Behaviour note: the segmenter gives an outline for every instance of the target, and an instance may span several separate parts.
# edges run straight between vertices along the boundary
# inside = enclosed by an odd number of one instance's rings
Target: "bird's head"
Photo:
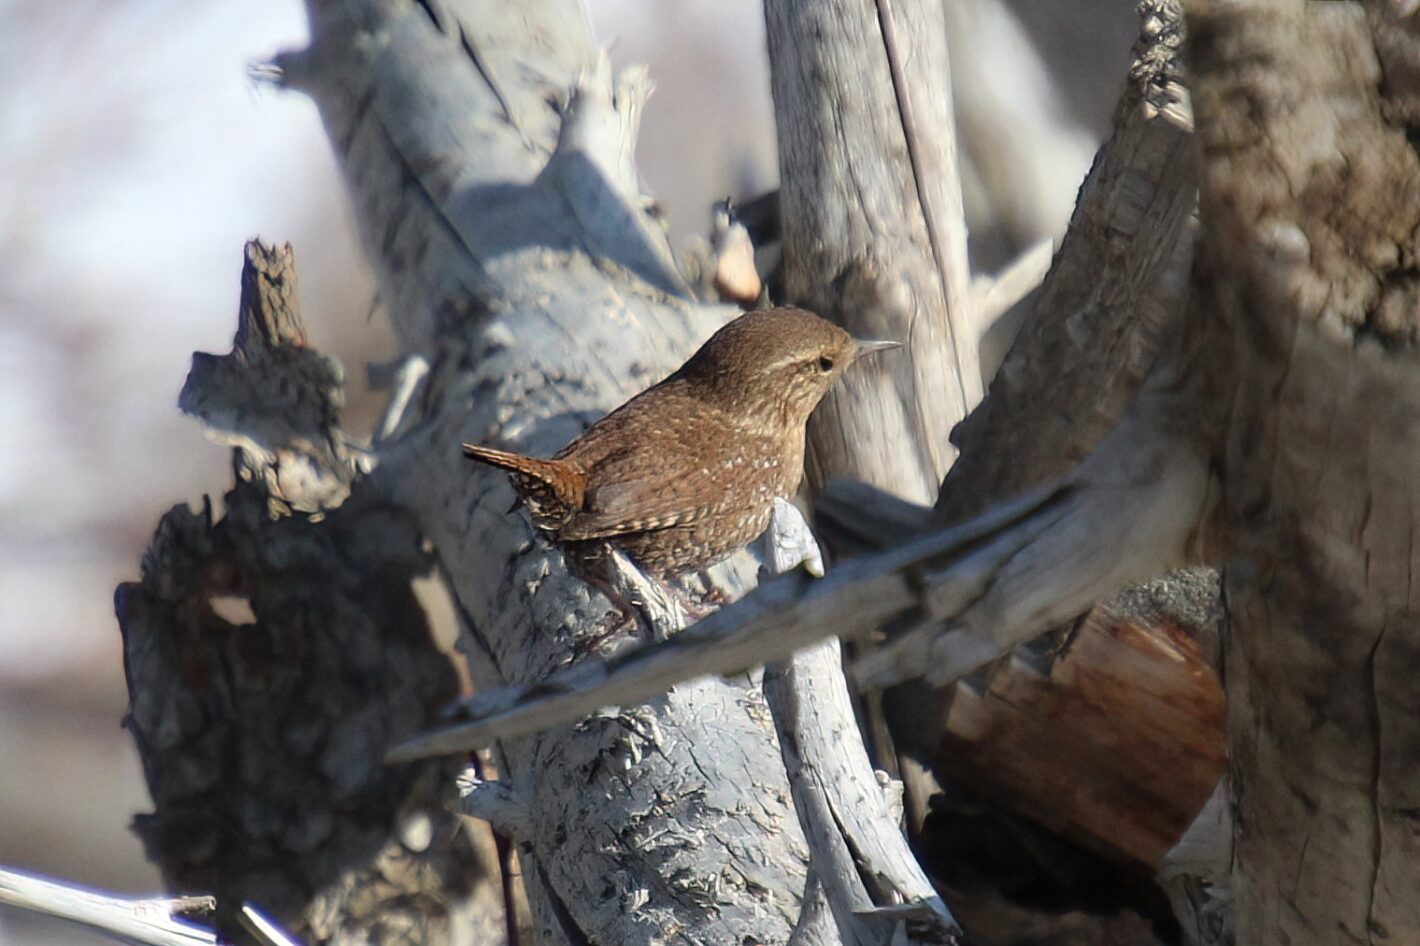
[[[857,340],[839,327],[806,310],[787,306],[747,313],[722,327],[672,376],[694,386],[699,396],[719,407],[747,418],[774,418],[801,427],[832,386],[855,361],[867,353],[898,347],[898,342]]]

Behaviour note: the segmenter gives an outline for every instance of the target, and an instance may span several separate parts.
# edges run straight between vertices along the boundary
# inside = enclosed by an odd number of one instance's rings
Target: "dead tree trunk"
[[[359,220],[406,350],[433,363],[414,410],[381,454],[376,482],[417,515],[455,599],[477,687],[535,680],[586,655],[601,631],[607,605],[568,574],[522,516],[509,514],[513,496],[503,475],[470,468],[457,447],[465,439],[545,454],[564,444],[588,422],[673,368],[732,311],[691,300],[641,191],[632,160],[638,119],[649,85],[639,72],[616,78],[594,49],[578,4],[349,2],[312,3],[312,47],[280,59],[288,83],[316,99],[350,184]],[[808,856],[757,682],[744,677],[683,686],[649,705],[604,712],[576,724],[502,746],[499,785],[482,787],[467,802],[518,845],[538,930],[544,942],[651,942],[672,932],[690,942],[784,942],[799,919]]]
[[[1232,793],[1237,827],[1234,878],[1238,943],[1420,942],[1420,839],[1414,819],[1420,792],[1420,707],[1413,690],[1420,663],[1420,600],[1412,583],[1420,518],[1420,365],[1414,350],[1420,329],[1415,261],[1420,251],[1420,167],[1412,136],[1417,85],[1414,19],[1397,19],[1392,6],[1343,4],[1197,2],[1188,5],[1195,108],[1204,164],[1200,190],[1205,235],[1198,287],[1208,350],[1233,361],[1222,392],[1230,412],[1220,455],[1229,565],[1225,573],[1229,620],[1226,674]]]

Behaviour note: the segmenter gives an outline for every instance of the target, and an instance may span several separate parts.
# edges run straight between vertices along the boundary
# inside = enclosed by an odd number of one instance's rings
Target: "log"
[[[674,368],[735,310],[690,299],[632,164],[638,118],[650,85],[642,70],[616,77],[592,46],[580,5],[447,2],[395,5],[367,0],[312,3],[312,47],[279,58],[289,84],[309,92],[319,107],[352,193],[357,219],[407,355],[426,356],[431,366],[401,432],[381,446],[374,478],[383,494],[416,516],[454,600],[476,688],[535,681],[627,639],[603,636],[607,602],[567,575],[559,555],[534,535],[502,474],[471,468],[458,449],[467,440],[547,455],[591,421]],[[511,822],[538,934],[545,942],[651,942],[673,929],[695,942],[784,941],[799,918],[807,854],[782,767],[756,683],[742,678],[685,685],[645,706],[603,712],[543,734],[502,743],[498,777],[529,816]],[[753,576],[749,561],[717,573],[720,588],[734,598]]]
[[[957,687],[946,720],[939,756],[954,781],[1105,856],[1154,872],[1205,803],[1226,765],[1223,731],[1224,707],[1221,685],[1189,631],[1164,620],[1142,628],[1126,618],[1092,613],[1069,636],[1061,653],[1048,656],[1045,671],[1023,659],[1013,658],[980,690],[964,684]]]

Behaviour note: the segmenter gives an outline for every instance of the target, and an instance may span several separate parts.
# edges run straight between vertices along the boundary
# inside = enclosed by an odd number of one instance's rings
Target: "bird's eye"
[[[831,357],[823,356],[818,359],[818,364],[819,370],[826,373],[832,370],[834,366],[834,361]]]

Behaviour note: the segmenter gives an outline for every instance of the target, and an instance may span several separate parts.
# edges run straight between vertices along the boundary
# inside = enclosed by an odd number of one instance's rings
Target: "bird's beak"
[[[869,340],[855,339],[856,347],[854,360],[875,352],[901,348],[903,343],[892,340]]]

